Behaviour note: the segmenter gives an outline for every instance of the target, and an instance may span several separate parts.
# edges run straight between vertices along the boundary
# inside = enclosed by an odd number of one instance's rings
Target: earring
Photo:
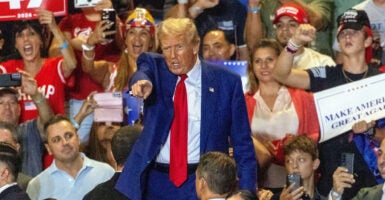
[[[127,47],[124,51],[124,53],[128,54],[128,50]]]

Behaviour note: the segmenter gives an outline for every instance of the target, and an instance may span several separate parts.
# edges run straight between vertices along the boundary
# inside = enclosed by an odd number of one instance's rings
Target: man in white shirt
[[[293,35],[300,24],[305,24],[310,23],[307,14],[304,9],[300,6],[295,4],[283,4],[275,13],[275,17],[272,23],[275,25],[275,29],[277,40],[283,45],[281,46],[286,46],[287,42]],[[295,54],[293,67],[296,69],[307,69],[319,66],[335,66],[335,63],[331,57],[320,53],[310,48],[302,46],[298,50]]]
[[[88,158],[83,154],[79,152],[80,140],[76,130],[70,121],[66,118],[57,114],[49,121],[45,124],[44,128],[47,138],[45,145],[49,153],[54,156],[54,160],[50,167],[49,167],[31,180],[27,188],[27,192],[31,199],[45,199],[49,198],[60,199],[81,199],[98,184],[106,181],[114,175],[114,169],[106,163],[102,163]]]

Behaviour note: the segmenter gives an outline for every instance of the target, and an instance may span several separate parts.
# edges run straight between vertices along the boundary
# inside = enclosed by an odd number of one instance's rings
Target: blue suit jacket
[[[234,149],[234,157],[237,164],[241,189],[256,190],[256,173],[257,169],[256,158],[253,146],[241,81],[240,77],[234,73],[224,68],[214,65],[208,63],[202,62],[202,89],[200,149],[201,154],[210,151],[219,151],[228,153],[229,143],[229,138]],[[142,134],[134,146],[126,163],[123,171],[117,183],[116,188],[131,199],[136,200],[142,199],[142,193],[144,189],[146,176],[146,171],[151,163],[155,159],[166,140],[170,129],[173,117],[173,95],[178,77],[170,72],[162,55],[151,53],[144,53],[138,59],[138,70],[133,76],[131,80],[131,85],[139,80],[148,80],[152,82],[153,88],[151,95],[145,100],[144,111],[144,128]]]

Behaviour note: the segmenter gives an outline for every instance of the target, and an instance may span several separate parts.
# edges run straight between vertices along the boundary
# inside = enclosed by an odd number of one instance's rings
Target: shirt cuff
[[[332,188],[331,191],[330,191],[328,196],[328,200],[333,200],[333,196],[334,198],[334,200],[341,200],[342,195],[338,193],[336,193]]]

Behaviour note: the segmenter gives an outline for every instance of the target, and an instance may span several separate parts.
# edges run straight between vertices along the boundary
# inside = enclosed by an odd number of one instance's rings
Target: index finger
[[[134,96],[137,97],[142,98],[142,83],[141,85],[140,81],[136,82],[136,83],[132,85],[131,89],[131,93],[133,97]]]
[[[93,99],[93,95],[97,93],[97,91],[93,91],[87,96],[87,100],[89,100]]]
[[[16,68],[17,72],[21,74],[23,76],[27,77],[31,77],[31,75],[27,72],[19,68]]]

